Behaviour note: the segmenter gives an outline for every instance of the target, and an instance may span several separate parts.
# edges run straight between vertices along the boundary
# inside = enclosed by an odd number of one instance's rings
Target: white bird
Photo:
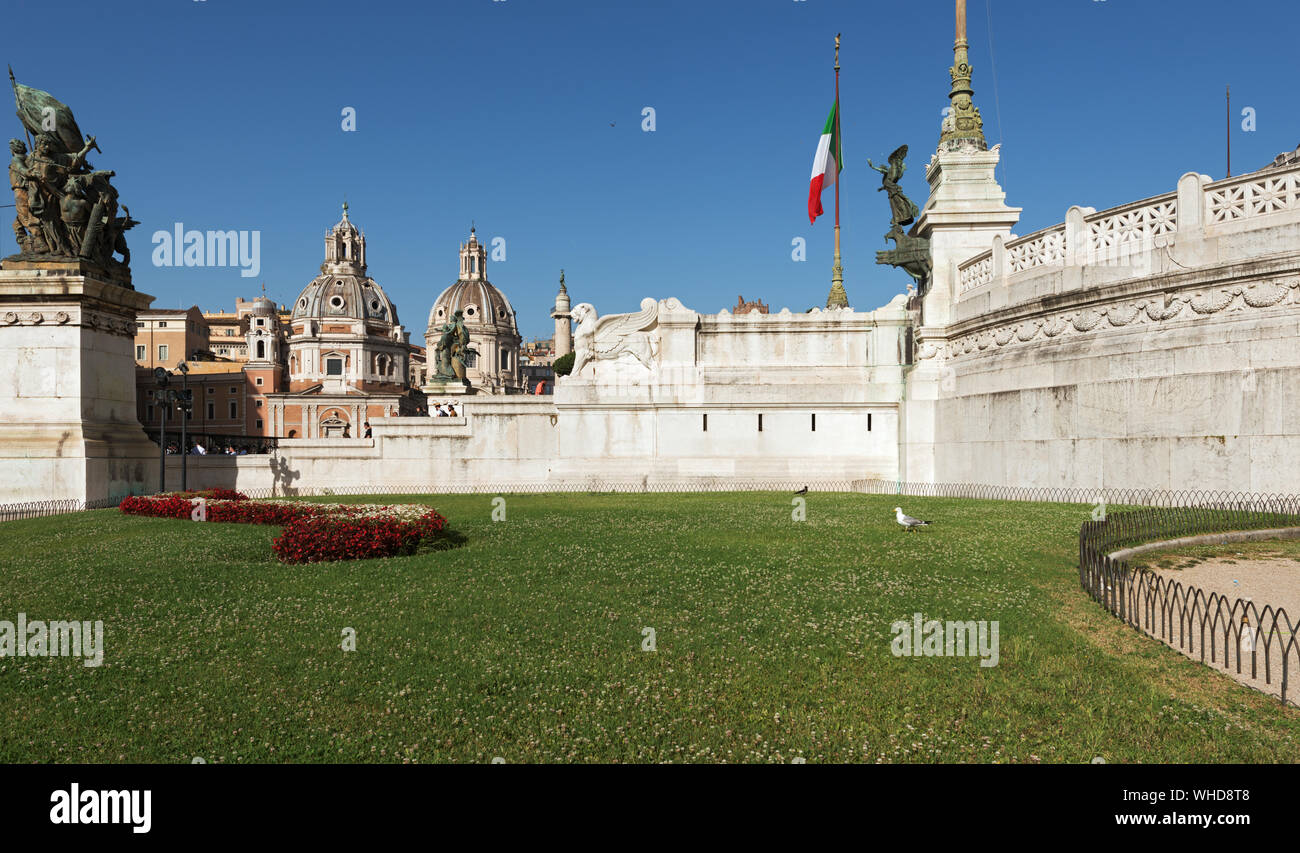
[[[930,522],[911,517],[904,514],[900,507],[895,507],[896,519],[898,524],[909,530],[921,526],[929,526]]]

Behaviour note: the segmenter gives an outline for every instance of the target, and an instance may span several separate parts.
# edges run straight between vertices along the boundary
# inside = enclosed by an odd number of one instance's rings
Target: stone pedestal
[[[458,380],[442,381],[432,380],[420,388],[427,398],[471,395],[475,393],[473,386],[464,384]]]
[[[0,406],[6,417],[0,423],[0,503],[71,499],[101,505],[128,494],[152,491],[158,480],[158,446],[147,438],[138,419],[133,346],[137,312],[148,307],[154,298],[108,280],[103,271],[82,262],[6,259],[0,266]]]
[[[990,151],[961,150],[936,152],[928,166],[926,175],[930,188],[930,195],[917,223],[917,235],[930,240],[932,268],[931,278],[923,301],[922,325],[944,328],[952,322],[953,305],[957,298],[957,264],[990,249],[996,235],[1007,239],[1022,210],[1005,205],[1005,194],[995,180],[995,170],[1000,156],[996,147]]]

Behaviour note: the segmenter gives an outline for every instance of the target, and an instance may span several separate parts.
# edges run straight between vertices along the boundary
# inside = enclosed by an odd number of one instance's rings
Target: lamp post
[[[192,406],[192,401],[187,384],[188,365],[182,361],[177,368],[182,374],[183,389],[178,399],[181,421],[182,481],[182,491],[187,491],[187,458],[188,454],[187,437],[187,422]]]
[[[168,410],[168,397],[166,389],[168,382],[168,373],[163,367],[157,367],[154,371],[155,380],[158,387],[154,395],[155,403],[159,406],[160,420],[160,470],[159,493],[165,492],[166,461],[166,448],[165,433],[166,417]]]

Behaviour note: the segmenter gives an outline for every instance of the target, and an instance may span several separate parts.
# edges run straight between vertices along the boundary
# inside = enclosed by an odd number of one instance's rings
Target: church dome
[[[466,326],[496,326],[508,331],[516,331],[515,313],[505,294],[486,280],[458,281],[443,291],[435,301],[429,316],[429,328],[439,328],[450,320],[457,310],[462,311]]]
[[[475,232],[471,229],[470,238],[460,246],[460,275],[457,281],[439,295],[430,310],[428,328],[431,335],[451,320],[457,310],[462,311],[466,327],[508,335],[518,335],[515,313],[506,295],[486,279],[487,252],[485,246],[477,240]]]
[[[396,307],[377,283],[367,275],[365,235],[349,220],[348,205],[344,203],[342,219],[326,235],[326,257],[320,268],[321,274],[305,287],[293,304],[291,319],[343,319],[379,321],[395,326],[399,323]]]
[[[299,295],[292,310],[292,319],[341,319],[376,320],[395,325],[399,322],[395,306],[383,290],[373,279],[353,274],[324,274],[313,280]]]
[[[437,359],[442,331],[460,311],[471,344],[464,361],[464,377],[481,393],[497,394],[518,393],[523,389],[519,349],[521,343],[514,310],[504,293],[488,281],[486,273],[487,247],[479,241],[472,227],[468,241],[460,245],[460,274],[455,282],[440,293],[431,307],[425,339],[432,366]]]

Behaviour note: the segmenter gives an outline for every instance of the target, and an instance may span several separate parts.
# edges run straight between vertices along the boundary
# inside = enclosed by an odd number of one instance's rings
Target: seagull
[[[796,495],[805,495],[809,492],[808,486],[804,486],[803,488],[799,490],[794,493]]]
[[[900,507],[895,507],[896,519],[898,524],[909,530],[921,526],[927,526],[931,523],[905,515]]]

